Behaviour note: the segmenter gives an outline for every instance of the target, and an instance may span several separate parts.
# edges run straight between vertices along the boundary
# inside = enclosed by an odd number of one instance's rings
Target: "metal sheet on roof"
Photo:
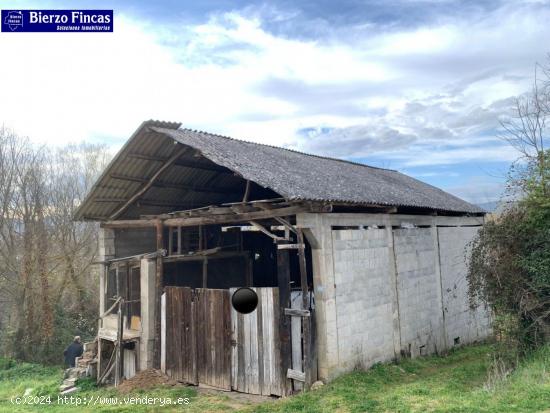
[[[302,200],[371,205],[403,206],[462,213],[484,213],[482,209],[444,191],[396,171],[373,167],[343,160],[307,154],[282,148],[254,143],[189,129],[179,129],[181,124],[155,121],[147,121],[142,124],[111,162],[94,186],[75,214],[75,219],[106,219],[121,206],[123,202],[99,202],[95,200],[118,199],[130,199],[144,184],[138,181],[116,179],[120,175],[140,180],[150,179],[162,164],[158,159],[168,159],[173,152],[176,144],[186,145],[189,149],[183,158],[206,165],[220,165],[231,174],[177,165],[169,167],[158,180],[174,184],[224,187],[235,190],[234,199],[223,194],[155,187],[150,188],[142,197],[143,203],[156,201],[159,205],[146,207],[137,205],[132,206],[121,218],[135,217],[140,214],[167,212],[171,209],[160,205],[169,203],[194,207],[238,200],[242,193],[243,178],[254,182],[289,200]]]

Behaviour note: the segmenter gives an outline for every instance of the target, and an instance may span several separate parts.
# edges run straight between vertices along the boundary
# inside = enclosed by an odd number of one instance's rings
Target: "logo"
[[[23,15],[22,11],[9,11],[5,17],[4,20],[4,25],[7,25],[11,31],[14,31],[21,27],[22,29],[23,25]]]
[[[113,32],[113,10],[1,10],[1,31],[4,32],[108,32]]]

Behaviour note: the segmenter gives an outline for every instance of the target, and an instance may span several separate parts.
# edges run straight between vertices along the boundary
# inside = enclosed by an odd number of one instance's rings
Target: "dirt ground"
[[[138,372],[135,376],[130,379],[126,380],[118,386],[118,391],[123,394],[131,393],[136,390],[148,390],[146,389],[180,386],[184,387],[188,385],[176,381],[172,379],[158,370],[150,369]],[[191,386],[196,389],[199,395],[205,397],[214,401],[219,400],[233,408],[238,408],[258,404],[267,401],[277,399],[271,397],[241,393],[232,391],[224,391],[213,388],[200,386],[199,387]]]
[[[165,387],[181,386],[182,384],[174,380],[157,370],[150,369],[138,372],[135,376],[122,382],[118,388],[118,391],[122,393],[128,393],[135,390],[156,388],[161,387]]]

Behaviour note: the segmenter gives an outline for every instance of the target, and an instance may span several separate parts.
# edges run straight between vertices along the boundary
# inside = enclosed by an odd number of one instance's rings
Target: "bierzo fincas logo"
[[[1,10],[1,31],[4,32],[108,32],[113,32],[113,10]]]
[[[4,17],[3,24],[8,26],[11,31],[14,31],[22,27],[23,27],[23,15],[22,11],[9,11],[5,17],[2,14],[2,17]]]

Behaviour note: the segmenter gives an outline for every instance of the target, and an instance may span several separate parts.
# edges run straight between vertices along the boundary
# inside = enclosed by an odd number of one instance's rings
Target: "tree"
[[[495,318],[494,328],[508,346],[521,352],[550,341],[550,151],[546,149],[550,133],[549,127],[550,113],[550,70],[544,70],[545,77],[541,79],[535,78],[534,85],[530,92],[516,99],[515,116],[503,122],[501,137],[519,151],[521,157],[511,167],[508,179],[508,192],[516,201],[497,218],[487,223],[473,242],[468,274],[469,290],[472,305],[480,299],[491,304]]]
[[[27,139],[21,138],[6,129],[0,129],[0,325],[0,352],[23,359],[50,362],[58,361],[64,345],[75,333],[90,337],[95,331],[97,306],[97,278],[92,266],[97,253],[97,224],[74,222],[72,218],[75,210],[108,160],[108,153],[103,146],[82,144],[53,149],[35,146]]]

